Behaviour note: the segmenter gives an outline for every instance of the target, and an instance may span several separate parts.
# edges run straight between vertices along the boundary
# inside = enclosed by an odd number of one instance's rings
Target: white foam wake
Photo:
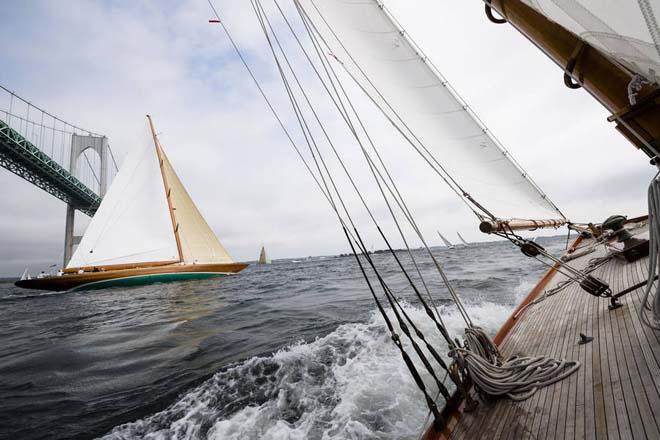
[[[427,415],[427,410],[423,398],[390,338],[382,318],[374,312],[368,322],[341,325],[331,333],[310,343],[300,342],[282,349],[268,357],[255,357],[220,372],[182,397],[167,409],[141,420],[117,427],[104,438],[111,439],[241,439],[394,439],[417,438]],[[509,307],[488,303],[468,307],[472,320],[493,333],[511,311]],[[429,319],[421,309],[406,304],[405,309],[441,354],[446,354],[446,345]],[[462,335],[464,325],[455,309],[447,308],[440,311],[451,335]],[[424,373],[425,382],[431,386],[430,377]]]

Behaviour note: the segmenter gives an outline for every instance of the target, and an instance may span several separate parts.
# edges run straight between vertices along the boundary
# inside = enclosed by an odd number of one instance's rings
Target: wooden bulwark
[[[643,325],[638,316],[643,286],[621,298],[622,307],[612,311],[608,309],[609,300],[591,296],[574,283],[562,291],[528,307],[518,318],[499,346],[504,356],[520,355],[527,356],[542,355],[579,361],[583,364],[576,373],[557,383],[541,389],[528,400],[517,402],[505,398],[486,402],[481,401],[476,411],[469,413],[458,412],[453,416],[457,419],[449,430],[443,433],[427,432],[427,439],[449,438],[454,439],[570,439],[574,438],[599,439],[660,439],[660,333]],[[648,259],[644,258],[633,263],[613,258],[593,272],[596,276],[608,282],[615,293],[646,279]],[[603,245],[594,252],[571,261],[575,268],[585,267],[591,259],[604,256],[606,251]],[[577,345],[581,333],[594,337],[593,341],[584,345]],[[558,273],[546,286],[550,289],[566,278]],[[579,247],[589,246],[591,239],[584,241]]]

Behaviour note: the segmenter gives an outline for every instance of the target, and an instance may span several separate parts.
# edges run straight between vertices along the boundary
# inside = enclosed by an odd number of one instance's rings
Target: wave
[[[218,372],[204,383],[183,395],[167,409],[140,420],[115,427],[104,439],[262,439],[389,439],[418,438],[427,415],[423,399],[391,339],[381,316],[374,312],[366,323],[353,323],[341,325],[327,335],[308,342],[301,341],[281,349],[268,357],[254,357]],[[510,312],[510,307],[488,303],[467,306],[472,319],[490,332],[494,332]],[[444,353],[447,347],[422,309],[406,304],[404,308],[430,341]],[[440,306],[439,310],[451,335],[461,335],[465,324],[454,307]],[[424,375],[427,385],[432,382]]]

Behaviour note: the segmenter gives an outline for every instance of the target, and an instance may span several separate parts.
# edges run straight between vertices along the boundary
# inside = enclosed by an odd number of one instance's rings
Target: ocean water
[[[16,289],[11,282],[0,282],[0,438],[21,439],[321,439],[417,439],[427,418],[426,406],[391,339],[352,257],[316,257],[309,259],[279,260],[268,266],[252,265],[239,275],[222,279],[73,293],[45,293]],[[460,294],[473,320],[493,334],[536,282],[546,267],[525,257],[506,241],[451,249],[433,249]],[[373,257],[409,313],[440,352],[446,354],[446,347],[419,305],[389,254],[378,254]],[[450,334],[460,336],[464,326],[424,251],[415,251]],[[564,248],[565,238],[540,238],[540,243],[557,254]]]

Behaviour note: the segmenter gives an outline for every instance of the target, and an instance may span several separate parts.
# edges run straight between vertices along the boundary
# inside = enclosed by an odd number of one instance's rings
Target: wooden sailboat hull
[[[88,290],[112,287],[123,287],[149,284],[159,282],[168,282],[219,277],[237,273],[246,268],[249,264],[241,263],[233,263],[229,264],[204,264],[184,265],[178,264],[148,267],[93,271],[17,281],[14,285],[23,288],[55,291],[78,290]]]

